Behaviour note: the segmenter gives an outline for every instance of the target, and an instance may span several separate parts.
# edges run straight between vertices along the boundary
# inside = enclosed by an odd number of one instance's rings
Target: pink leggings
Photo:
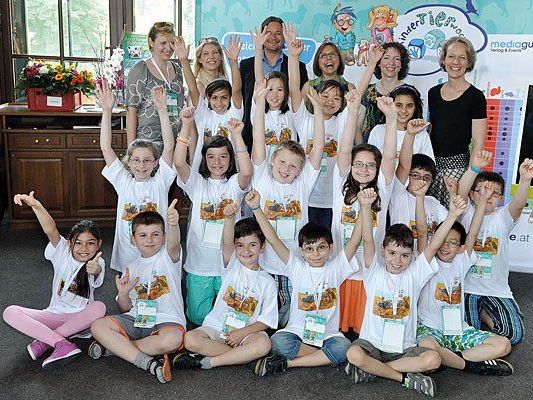
[[[66,314],[60,314],[54,313],[44,310],[37,310],[13,305],[6,308],[3,314],[3,320],[14,328],[24,334],[49,345],[54,346],[57,342],[65,339],[74,334],[87,329],[95,320],[105,316],[106,308],[105,304],[99,301],[94,301],[86,306],[84,310],[76,313]]]

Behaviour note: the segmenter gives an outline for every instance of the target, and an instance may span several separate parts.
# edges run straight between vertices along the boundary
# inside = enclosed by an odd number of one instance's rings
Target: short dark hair
[[[313,62],[313,73],[317,76],[322,76],[322,72],[319,67],[319,58],[323,51],[326,46],[331,46],[334,50],[338,57],[339,61],[339,65],[336,72],[339,76],[343,75],[345,68],[345,64],[339,49],[334,43],[330,42],[323,42],[316,51],[315,56]]]
[[[398,79],[403,80],[407,75],[409,69],[409,65],[410,59],[408,52],[404,45],[397,42],[391,42],[381,45],[385,53],[387,49],[392,48],[396,49],[399,52],[401,60],[401,67],[398,73]],[[380,68],[379,61],[374,70],[374,74],[377,79],[381,79],[382,77]]]
[[[460,222],[456,221],[455,221],[449,231],[453,230],[460,234],[460,245],[464,245],[466,242],[467,233],[464,227]],[[437,229],[442,225],[442,221],[439,225],[438,223]]]
[[[234,232],[234,240],[244,237],[253,235],[257,236],[262,246],[265,242],[265,237],[258,223],[253,217],[249,217],[238,221],[235,225]]]
[[[265,27],[272,22],[276,22],[282,24],[283,26],[284,22],[281,18],[280,18],[276,16],[268,16],[261,24],[261,33]]]
[[[162,229],[163,233],[165,233],[165,223],[163,218],[158,212],[154,211],[147,211],[136,214],[132,221],[132,234],[134,235],[138,226],[141,225],[160,225]]]
[[[227,170],[224,174],[224,178],[228,179],[232,176],[237,172],[236,162],[233,147],[229,139],[225,137],[220,135],[216,135],[209,138],[203,145],[201,151],[201,157],[202,157],[198,172],[201,174],[204,179],[208,179],[210,175],[206,160],[206,154],[208,149],[213,148],[219,148],[226,147],[229,155],[230,159],[229,165]]]
[[[471,191],[475,189],[479,183],[486,182],[484,181],[493,182],[499,184],[501,187],[502,193],[505,187],[505,182],[503,177],[497,173],[495,172],[487,171],[483,171],[477,175],[475,179],[471,188]]]
[[[406,248],[413,249],[414,245],[414,240],[413,233],[409,227],[404,224],[398,223],[390,226],[386,231],[385,236],[383,242],[383,247],[385,247],[389,244],[394,242],[399,246]]]
[[[344,85],[337,81],[332,79],[321,82],[316,88],[318,94],[322,93],[333,88],[337,88],[339,90],[341,98],[341,105],[338,111],[334,115],[336,116],[342,112],[346,105],[345,94],[348,88]]]
[[[423,104],[420,93],[414,86],[407,84],[402,84],[389,93],[389,97],[393,98],[395,100],[397,96],[402,95],[411,96],[415,105],[415,110],[412,118],[415,119],[423,118]]]
[[[411,170],[417,168],[431,173],[433,181],[435,179],[437,174],[435,162],[430,157],[425,154],[421,153],[417,153],[412,156]]]
[[[282,81],[282,85],[284,89],[284,98],[280,106],[280,110],[282,114],[284,114],[289,111],[289,107],[288,103],[289,99],[289,88],[287,75],[282,72],[278,71],[272,71],[266,79],[267,83],[272,79],[279,79]],[[270,111],[268,102],[265,101],[265,112]]]
[[[299,247],[301,247],[305,244],[310,244],[315,243],[321,239],[324,239],[329,245],[333,244],[333,239],[331,231],[329,228],[317,223],[309,222],[300,229],[298,236]]]
[[[215,80],[208,84],[205,90],[205,96],[208,101],[208,106],[211,110],[211,106],[209,104],[209,100],[213,94],[217,91],[225,89],[226,90],[227,90],[229,95],[230,101],[228,105],[228,110],[231,106],[232,87],[230,83],[230,82],[224,79],[215,79]]]

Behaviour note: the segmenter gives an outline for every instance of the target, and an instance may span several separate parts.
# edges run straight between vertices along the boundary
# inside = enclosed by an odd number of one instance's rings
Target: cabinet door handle
[[[49,140],[51,139],[47,138],[45,139],[46,143],[49,143],[51,141]]]
[[[92,143],[95,144],[97,143],[97,140],[96,139],[92,139]]]
[[[39,143],[39,139],[35,139],[34,141],[35,143]]]

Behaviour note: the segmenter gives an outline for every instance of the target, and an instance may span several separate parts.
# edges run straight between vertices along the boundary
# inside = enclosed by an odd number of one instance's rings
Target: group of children
[[[471,166],[459,182],[447,181],[452,200],[448,210],[426,193],[436,174],[425,122],[421,118],[420,93],[407,84],[376,101],[387,122],[378,128],[371,144],[354,145],[360,92],[346,89],[333,79],[301,92],[297,62],[304,45],[289,30],[289,79],[279,72],[257,82],[254,98],[253,147],[250,157],[242,137],[242,97],[226,80],[216,80],[190,98],[195,106],[181,110],[182,129],[174,142],[163,86],[152,89],[152,100],[159,113],[164,147],[140,138],[132,142],[123,161],[112,150],[111,115],[114,100],[111,88],[104,82],[96,89],[103,108],[100,143],[106,165],[102,173],[118,193],[117,216],[111,266],[116,271],[117,301],[121,314],[105,317],[105,304],[93,300],[93,293],[104,281],[104,267],[99,230],[88,220],[74,226],[68,240],[59,235],[54,222],[33,193],[15,196],[15,204],[31,206],[50,241],[44,255],[54,266],[51,306],[43,311],[11,306],[4,311],[4,321],[35,340],[27,348],[33,360],[53,351],[43,362],[43,369],[67,363],[81,352],[68,338],[90,327],[94,341],[88,349],[91,358],[115,355],[156,376],[161,383],[170,381],[170,358],[177,369],[209,369],[225,365],[252,364],[255,373],[262,376],[295,367],[342,366],[355,383],[371,381],[378,376],[401,382],[405,387],[433,396],[436,392],[434,378],[422,373],[445,366],[485,375],[510,375],[514,367],[502,359],[522,337],[522,317],[508,285],[507,237],[526,202],[533,171],[533,160],[527,159],[520,165],[520,185],[511,203],[499,208],[505,183],[499,175],[483,171],[492,155],[485,151],[472,155]],[[348,279],[366,295],[357,305],[361,310],[362,325],[358,339],[352,343],[339,332],[340,315],[350,309],[339,306],[341,286]],[[175,179],[191,200],[184,262],[175,199],[169,206],[168,192]],[[187,272],[185,306],[181,291],[182,267]],[[187,331],[187,318],[196,329]],[[308,100],[313,111],[308,110],[303,100]]]

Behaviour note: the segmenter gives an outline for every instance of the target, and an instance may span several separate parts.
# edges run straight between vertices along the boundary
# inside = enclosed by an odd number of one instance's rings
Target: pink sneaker
[[[36,340],[35,340],[27,346],[27,349],[30,356],[33,360],[36,360],[44,355],[48,350],[52,348],[51,346],[43,342]]]
[[[72,361],[72,359],[80,355],[81,351],[76,345],[66,340],[62,340],[55,344],[53,353],[47,358],[43,361],[42,368],[46,369],[68,364]]]

